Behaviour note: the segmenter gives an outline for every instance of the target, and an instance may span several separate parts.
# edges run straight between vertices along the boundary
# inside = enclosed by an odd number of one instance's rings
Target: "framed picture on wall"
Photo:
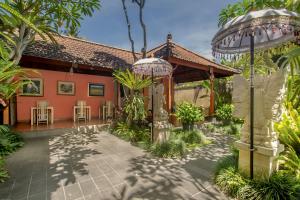
[[[104,84],[90,83],[88,84],[89,96],[104,96]]]
[[[62,95],[75,95],[75,84],[74,82],[64,81],[58,81],[57,84],[57,94]]]
[[[43,96],[44,88],[43,83],[43,79],[39,78],[30,78],[22,81],[25,81],[20,90],[20,95],[25,96]]]

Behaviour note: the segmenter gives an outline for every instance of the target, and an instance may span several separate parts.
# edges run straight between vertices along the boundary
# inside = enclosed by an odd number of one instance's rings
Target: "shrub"
[[[194,104],[188,102],[184,102],[180,104],[179,104],[176,109],[176,113],[175,114],[177,118],[181,120],[183,127],[184,130],[192,130],[193,128],[194,123],[197,122],[204,120],[204,116],[201,108],[196,107]]]
[[[289,174],[283,173],[279,171],[271,175],[269,179],[255,180],[249,181],[248,185],[241,187],[238,193],[238,199],[245,200],[287,200],[296,199],[299,194],[297,191],[299,186],[299,182],[297,182],[295,178]]]
[[[113,133],[122,138],[126,140],[128,140],[135,143],[136,142],[143,141],[147,142],[150,141],[150,130],[146,127],[140,126],[139,128],[138,126],[133,124],[130,127],[127,123],[123,122],[118,122],[116,126],[113,130]]]
[[[238,173],[234,167],[228,167],[230,168],[222,169],[220,172],[216,177],[215,182],[216,180],[216,184],[220,187],[220,189],[230,196],[234,197],[238,194],[239,190],[247,184],[246,180]]]
[[[232,154],[220,159],[217,164],[215,170],[215,174],[216,176],[220,174],[221,171],[225,169],[234,168],[236,171],[238,168],[238,155],[236,154]]]
[[[290,172],[295,175],[298,180],[300,181],[300,157],[299,157],[294,149],[290,147],[288,147],[284,153],[284,154],[279,157],[282,162],[283,160],[284,168],[283,170],[288,170],[286,171]]]
[[[296,109],[291,108],[293,107],[288,107],[287,110],[287,114],[284,114],[281,122],[275,124],[275,129],[279,134],[279,138],[280,142],[284,144],[286,149],[282,156],[280,156],[280,158],[283,162],[283,166],[284,170],[287,170],[294,174],[298,179],[299,181],[300,177],[300,116]]]
[[[178,139],[171,139],[162,143],[157,143],[153,145],[152,146],[150,149],[151,152],[155,155],[159,157],[180,157],[184,155],[186,151],[186,146],[184,142],[182,140]]]
[[[199,144],[199,145],[202,144],[206,143],[206,138],[202,132],[198,130],[190,130],[192,131],[186,130],[176,130],[178,131],[174,131],[173,137],[175,137],[183,141],[188,145]]]
[[[4,167],[4,158],[0,156],[0,182],[4,182],[5,179],[8,178],[8,174],[5,168]]]
[[[22,146],[23,146],[23,142],[21,137],[18,135],[14,133],[12,133],[8,127],[3,125],[0,125],[0,182],[3,182],[7,177],[8,179],[8,174],[5,168],[4,167],[4,156],[5,156],[15,151]]]
[[[229,122],[234,118],[232,117],[233,111],[233,105],[229,104],[225,104],[223,105],[216,110],[216,115],[218,119],[223,121],[223,123],[227,124],[231,123]]]
[[[275,124],[275,129],[279,134],[279,138],[280,142],[287,146],[291,146],[297,153],[297,155],[300,155],[300,116],[298,112],[290,107],[289,109],[288,107],[288,114],[284,114],[282,119],[281,122]]]
[[[21,136],[10,131],[10,129],[6,126],[2,126],[4,125],[0,126],[0,156],[5,156],[13,152],[19,148],[19,147],[23,146],[23,142]]]

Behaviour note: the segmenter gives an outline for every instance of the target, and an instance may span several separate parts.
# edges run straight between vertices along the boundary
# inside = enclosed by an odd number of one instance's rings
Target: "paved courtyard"
[[[142,150],[103,131],[96,133],[92,130],[59,129],[55,131],[58,136],[26,139],[24,147],[9,157],[7,161],[7,165],[11,178],[6,182],[0,185],[0,199],[58,200],[81,200],[114,199],[118,200],[133,199],[159,199],[163,200],[188,199],[227,199],[212,184],[213,169],[218,159],[230,152],[227,144],[230,140],[227,135],[213,134],[213,143],[195,151],[182,160],[163,159],[153,158]]]

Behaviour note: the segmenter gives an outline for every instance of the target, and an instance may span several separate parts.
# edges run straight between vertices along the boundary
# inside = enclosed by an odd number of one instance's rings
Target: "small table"
[[[37,120],[37,107],[31,107],[31,125],[32,127],[34,123],[35,124]],[[53,124],[54,118],[54,108],[52,107],[47,107],[48,114],[48,116],[50,111],[50,123]]]
[[[89,106],[83,106],[83,107],[84,108],[86,112],[87,120],[90,121],[91,119],[91,107]],[[73,121],[76,122],[76,110],[80,109],[81,108],[82,108],[81,106],[74,106],[73,111]]]

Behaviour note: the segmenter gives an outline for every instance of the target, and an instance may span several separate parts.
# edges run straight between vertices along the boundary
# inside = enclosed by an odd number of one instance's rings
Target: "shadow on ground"
[[[114,196],[115,199],[122,200],[137,198],[153,200],[184,199],[227,199],[223,194],[214,187],[212,181],[214,170],[218,160],[229,153],[229,145],[233,140],[230,136],[215,133],[210,136],[213,143],[198,149],[191,152],[184,159],[160,159],[147,155],[134,158],[129,161],[129,166],[124,177],[126,181],[126,184],[119,188],[119,195]]]

